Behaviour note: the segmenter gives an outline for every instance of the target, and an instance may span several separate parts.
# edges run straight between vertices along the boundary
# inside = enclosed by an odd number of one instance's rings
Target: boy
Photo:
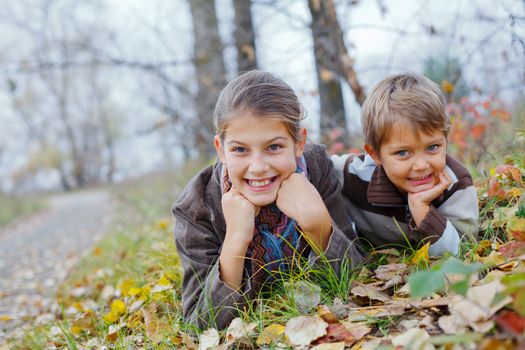
[[[445,98],[437,85],[424,76],[411,73],[393,75],[381,81],[372,90],[363,104],[362,119],[366,154],[359,155],[331,156],[344,192],[349,201],[350,213],[357,227],[360,237],[376,247],[384,247],[389,245],[406,246],[408,240],[414,248],[430,242],[429,255],[440,255],[447,251],[457,255],[460,239],[465,236],[473,240],[477,236],[479,212],[476,193],[470,174],[461,164],[446,153],[447,139],[450,123],[446,110]]]

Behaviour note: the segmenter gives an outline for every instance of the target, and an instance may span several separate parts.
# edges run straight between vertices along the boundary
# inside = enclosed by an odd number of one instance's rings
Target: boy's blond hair
[[[367,96],[362,108],[361,119],[363,128],[365,143],[370,145],[375,151],[379,153],[381,145],[388,137],[392,126],[400,120],[407,121],[413,129],[424,133],[428,133],[435,130],[442,130],[446,137],[450,128],[450,123],[446,108],[445,98],[438,85],[422,75],[414,73],[403,73],[387,77],[378,83]]]

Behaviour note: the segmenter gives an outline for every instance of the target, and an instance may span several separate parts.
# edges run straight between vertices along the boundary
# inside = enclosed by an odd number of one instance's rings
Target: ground
[[[104,190],[91,190],[55,195],[50,198],[48,209],[29,218],[25,218],[0,229],[0,314],[11,319],[7,322],[0,323],[0,345],[11,332],[22,330],[26,319],[40,314],[42,309],[53,307],[57,287],[65,278],[73,265],[91,249],[93,245],[102,235],[111,219],[113,206],[110,194]]]

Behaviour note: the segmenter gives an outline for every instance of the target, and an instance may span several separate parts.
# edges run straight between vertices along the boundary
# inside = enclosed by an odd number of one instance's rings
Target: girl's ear
[[[381,161],[379,156],[372,146],[369,144],[365,144],[364,146],[365,150],[372,158],[377,165],[381,165]]]
[[[221,162],[224,164],[225,162],[224,150],[222,145],[221,140],[219,135],[215,135],[214,140],[214,145],[217,153],[219,157]]]
[[[304,148],[307,138],[307,132],[306,128],[303,127],[299,132],[300,141],[296,142],[295,151],[295,156],[298,157],[302,156],[303,152],[304,152]]]

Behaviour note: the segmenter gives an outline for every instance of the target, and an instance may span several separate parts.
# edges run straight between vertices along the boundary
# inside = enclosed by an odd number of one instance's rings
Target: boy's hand
[[[440,171],[438,178],[439,182],[435,184],[432,188],[421,192],[413,193],[408,193],[408,202],[410,211],[415,222],[418,227],[419,227],[424,218],[430,209],[430,203],[435,199],[439,197],[448,187],[452,183],[452,179],[445,169],[441,173]]]
[[[321,249],[323,252],[327,245],[332,226],[331,217],[317,189],[302,175],[297,173],[293,173],[286,179],[282,183],[278,192],[276,203],[279,209],[288,216],[296,220],[298,224],[314,245],[314,249]]]
[[[236,188],[232,187],[227,193],[224,193],[221,200],[222,208],[226,224],[226,235],[225,240],[231,241],[247,247],[252,240],[254,231],[255,221],[254,219],[260,209],[255,206],[244,197]]]

